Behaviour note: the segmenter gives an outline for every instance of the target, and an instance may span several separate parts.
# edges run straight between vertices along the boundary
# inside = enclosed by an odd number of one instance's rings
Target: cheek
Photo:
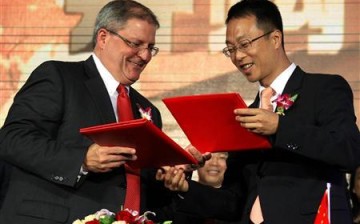
[[[113,46],[108,46],[108,49],[106,51],[110,59],[116,63],[121,59],[121,55],[119,51],[120,50],[116,50],[118,49],[111,47]]]
[[[236,58],[234,57],[230,57],[232,63],[236,66]]]
[[[359,199],[360,199],[360,184],[358,184],[354,186],[354,192]]]
[[[360,183],[356,183],[358,184],[355,184],[354,189],[356,194],[360,195]]]
[[[256,67],[259,73],[259,75],[264,76],[267,74],[269,74],[272,69],[271,67],[273,66],[271,61],[265,56],[267,55],[262,55],[258,57],[257,56],[256,63]]]
[[[204,171],[199,169],[198,171],[198,175],[201,176],[206,176],[204,172]]]

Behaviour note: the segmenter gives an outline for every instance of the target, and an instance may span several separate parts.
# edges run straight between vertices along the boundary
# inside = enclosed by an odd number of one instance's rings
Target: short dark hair
[[[120,29],[125,26],[128,20],[134,18],[144,20],[152,24],[157,28],[161,27],[160,26],[159,22],[155,14],[147,7],[138,2],[131,0],[114,0],[106,4],[99,12],[96,19],[95,24],[93,35],[93,47],[95,47],[96,43],[97,34],[100,29],[103,28],[110,30],[116,31]]]
[[[266,32],[277,30],[281,31],[282,35],[282,43],[284,46],[284,41],[283,26],[281,14],[277,6],[273,2],[266,0],[242,0],[237,3],[230,8],[228,12],[227,18],[225,23],[228,24],[230,20],[238,18],[243,18],[249,16],[255,16],[256,20],[256,24],[258,28]]]

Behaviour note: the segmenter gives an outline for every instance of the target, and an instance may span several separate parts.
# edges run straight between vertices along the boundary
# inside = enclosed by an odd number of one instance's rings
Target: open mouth
[[[246,70],[252,67],[253,65],[253,63],[249,63],[241,65],[240,66],[241,69]]]
[[[209,171],[208,169],[208,174],[212,175],[216,175],[220,173],[220,171],[216,169],[210,169]]]
[[[140,68],[144,68],[146,64],[145,62],[140,61],[138,62],[134,61],[130,61],[130,62]]]

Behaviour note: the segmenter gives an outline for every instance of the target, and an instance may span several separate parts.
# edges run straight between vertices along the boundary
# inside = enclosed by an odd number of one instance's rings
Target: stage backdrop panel
[[[225,24],[226,12],[236,0],[140,0],[157,14],[161,24],[157,37],[157,45],[161,52],[154,58],[142,75],[141,80],[133,86],[153,101],[162,111],[165,132],[184,147],[188,142],[172,116],[161,101],[162,98],[180,95],[227,92],[239,92],[249,105],[257,91],[257,85],[248,83],[221,51],[225,46]],[[23,84],[33,69],[46,60],[61,60],[72,61],[83,60],[90,55],[92,48],[91,44],[93,25],[98,10],[109,1],[101,0],[0,0],[0,126],[3,123],[14,95]],[[283,16],[286,48],[291,60],[309,72],[334,73],[342,75],[350,84],[354,94],[354,103],[357,117],[360,118],[360,55],[359,50],[360,16],[360,0],[275,0]]]

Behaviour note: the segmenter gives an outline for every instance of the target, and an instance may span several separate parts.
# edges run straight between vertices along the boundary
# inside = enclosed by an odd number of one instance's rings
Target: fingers
[[[202,153],[195,148],[194,146],[190,145],[187,147],[186,148],[186,149],[196,160],[200,162],[201,160],[202,162]]]
[[[234,112],[237,115],[250,115],[255,113],[256,109],[259,109],[257,108],[237,108],[239,109],[235,109]]]
[[[252,108],[248,108],[246,109],[238,109],[234,110],[235,118],[235,120],[239,122],[241,126],[252,132],[259,134],[266,135],[270,135],[276,133],[277,127],[278,127],[279,115],[271,111],[265,110],[266,109]]]
[[[186,176],[185,175],[184,170],[175,168],[176,167],[172,167],[163,175],[164,186],[172,191],[177,191],[186,192],[188,189],[188,184],[186,180]]]
[[[84,165],[87,170],[94,172],[106,172],[110,171],[115,168],[124,165],[128,161],[132,161],[137,159],[137,156],[135,155],[136,151],[134,148],[124,147],[103,147],[96,144],[92,144],[89,148],[84,161]]]
[[[174,166],[178,169],[181,169],[187,172],[193,171],[192,170],[191,165],[189,164],[181,164],[183,165],[178,165]]]
[[[193,146],[191,145],[190,145],[186,147],[186,150],[198,161],[200,166],[202,166],[205,162],[211,158],[211,153],[208,152],[203,154]]]
[[[162,167],[157,170],[156,176],[156,180],[164,182],[164,186],[170,190],[173,191],[184,192],[188,191],[188,183],[186,179],[186,176],[183,169],[179,169],[175,167]]]
[[[164,167],[160,167],[157,171],[156,174],[155,178],[156,176],[156,180],[163,181],[165,177],[165,173],[171,168],[168,166],[162,166]]]
[[[207,152],[203,154],[203,163],[207,162],[206,161],[211,159],[212,155],[210,152]]]
[[[249,130],[250,131],[256,128],[258,128],[259,123],[258,122],[259,116],[258,118],[259,112],[257,109],[236,109],[234,112],[236,116],[235,115],[235,120],[239,122],[241,126]]]
[[[161,181],[163,181],[165,176],[165,174],[163,173],[165,173],[163,169],[158,169],[156,173],[156,177],[155,175],[156,180]]]
[[[210,152],[207,152],[203,154],[202,155],[199,161],[198,160],[198,164],[190,164],[190,169],[189,169],[184,171],[193,171],[204,166],[206,161],[211,159],[212,155]]]

